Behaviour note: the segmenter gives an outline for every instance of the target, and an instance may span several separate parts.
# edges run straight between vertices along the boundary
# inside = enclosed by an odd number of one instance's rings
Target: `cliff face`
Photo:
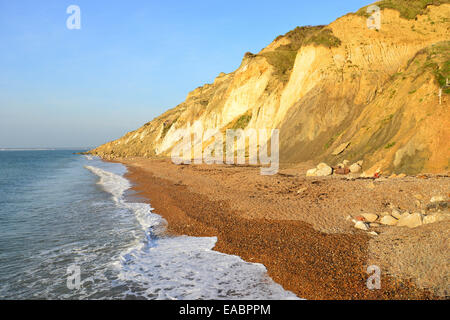
[[[344,16],[327,26],[298,28],[276,39],[258,54],[246,53],[239,69],[229,74],[220,74],[212,84],[207,84],[191,92],[184,102],[136,130],[115,141],[110,142],[91,151],[91,153],[107,158],[142,156],[142,157],[167,156],[180,138],[174,133],[177,129],[190,127],[197,123],[205,129],[250,128],[280,128],[280,162],[293,163],[309,160],[325,161],[333,165],[347,159],[351,161],[364,159],[364,169],[369,172],[381,168],[384,172],[409,173],[447,171],[450,164],[450,119],[448,91],[444,80],[450,77],[450,1],[441,1],[415,12],[390,9],[383,1],[378,3],[382,9],[380,31],[367,28],[365,11]],[[343,143],[348,144],[347,148],[336,156],[334,150]],[[443,87],[440,104],[438,93]]]

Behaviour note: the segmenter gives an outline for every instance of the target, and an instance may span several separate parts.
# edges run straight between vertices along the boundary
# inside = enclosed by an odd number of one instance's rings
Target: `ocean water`
[[[269,278],[263,265],[246,262],[236,256],[222,254],[211,250],[217,239],[213,237],[204,238],[183,236],[168,236],[164,233],[166,222],[147,204],[126,200],[132,184],[123,177],[127,169],[120,164],[108,163],[91,156],[74,155],[72,150],[0,150],[0,299],[297,299],[295,295],[285,290]],[[74,270],[79,270],[79,286],[76,286]]]

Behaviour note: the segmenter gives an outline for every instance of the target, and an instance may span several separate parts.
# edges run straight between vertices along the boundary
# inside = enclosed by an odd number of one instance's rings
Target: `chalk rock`
[[[324,176],[328,176],[332,174],[333,170],[331,167],[324,163],[320,163],[317,167],[317,172],[316,170],[315,175],[319,177]]]
[[[422,214],[415,212],[417,213],[415,213],[408,215],[402,216],[402,218],[398,220],[397,226],[405,226],[411,228],[413,228],[423,225]]]
[[[354,226],[355,228],[366,231],[370,229],[369,228],[368,225],[364,222],[360,221],[357,221]]]
[[[400,219],[402,215],[400,211],[396,209],[393,209],[391,214],[394,218],[399,219]]]
[[[433,196],[430,201],[431,203],[438,202],[442,202],[446,201],[445,197],[443,196]]]
[[[378,235],[378,233],[374,231],[371,231],[367,233],[374,236],[376,236]]]
[[[362,168],[361,167],[359,164],[356,163],[352,164],[349,168],[351,173],[356,173],[360,172]]]
[[[449,220],[450,218],[450,214],[446,214],[436,213],[435,214],[431,214],[423,217],[423,224],[428,224],[443,221]]]
[[[396,225],[398,222],[398,220],[393,217],[389,215],[386,215],[382,217],[380,221],[381,224],[392,226]]]
[[[374,222],[378,219],[378,215],[370,213],[365,213],[361,214],[362,218],[363,216],[365,220],[369,222]]]
[[[306,176],[316,176],[317,169],[316,168],[312,168],[314,169],[311,169],[306,172]]]

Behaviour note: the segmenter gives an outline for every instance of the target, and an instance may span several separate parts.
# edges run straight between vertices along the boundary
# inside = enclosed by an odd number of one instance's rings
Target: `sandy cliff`
[[[450,1],[429,1],[432,5],[417,8],[397,9],[387,1],[381,1],[381,27],[378,31],[367,27],[365,9],[342,17],[327,26],[297,28],[278,38],[257,54],[246,53],[239,68],[232,73],[219,75],[212,84],[207,84],[190,92],[184,102],[136,130],[115,141],[110,142],[90,151],[105,158],[167,156],[179,140],[175,130],[201,124],[204,129],[215,128],[280,128],[280,159],[282,163],[295,163],[311,160],[315,162],[324,161],[334,165],[346,158],[350,161],[364,159],[364,169],[368,172],[381,168],[385,172],[408,173],[448,171],[450,163],[450,130],[449,89],[445,85],[446,78],[450,78]],[[335,148],[344,143],[350,143],[340,155],[333,155]],[[441,87],[441,104],[438,96]],[[425,1],[410,1],[417,4]]]

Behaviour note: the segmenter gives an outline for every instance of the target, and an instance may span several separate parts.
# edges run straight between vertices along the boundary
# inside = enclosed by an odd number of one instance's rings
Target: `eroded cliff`
[[[207,84],[192,91],[183,103],[121,138],[94,149],[90,152],[105,158],[168,156],[179,139],[175,130],[201,124],[204,129],[251,128],[278,128],[280,132],[280,163],[295,163],[310,160],[337,164],[346,158],[350,161],[364,159],[366,172],[381,168],[384,172],[409,173],[447,171],[450,164],[450,118],[447,80],[450,76],[450,5],[448,1],[410,1],[406,7],[396,7],[397,1],[382,1],[377,3],[381,8],[381,29],[368,29],[365,7],[355,14],[347,14],[327,26],[297,28],[278,38],[258,54],[246,53],[239,68],[232,73],[219,75],[212,84]],[[333,151],[344,143],[349,145],[337,156]]]

